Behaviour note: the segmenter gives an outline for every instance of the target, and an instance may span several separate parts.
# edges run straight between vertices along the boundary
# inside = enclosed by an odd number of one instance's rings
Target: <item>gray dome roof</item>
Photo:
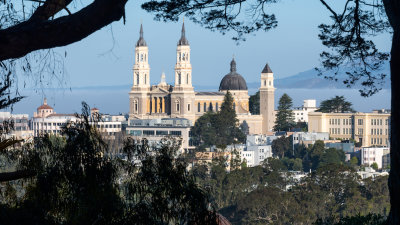
[[[222,78],[219,88],[219,91],[234,90],[248,90],[246,82],[242,76],[236,72],[236,63],[234,59],[232,59],[230,73],[229,73]]]
[[[136,47],[143,46],[147,46],[147,45],[143,37],[143,28],[141,23],[140,32],[140,37],[136,44]]]

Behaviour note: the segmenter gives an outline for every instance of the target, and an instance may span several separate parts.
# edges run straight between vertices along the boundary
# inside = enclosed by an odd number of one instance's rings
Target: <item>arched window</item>
[[[146,84],[147,80],[147,74],[145,74],[144,84]]]
[[[143,59],[144,57],[142,53],[140,56],[140,58],[141,56],[140,61],[143,62]]]
[[[137,113],[138,111],[138,103],[135,99],[134,104],[134,112]]]
[[[209,111],[213,111],[213,106],[211,102],[209,104]]]
[[[139,73],[136,73],[136,77],[137,85],[139,85]]]
[[[181,54],[178,53],[178,60],[180,63],[181,59]]]
[[[266,80],[264,80],[264,86],[266,86]]]
[[[271,80],[270,82],[269,80],[269,86],[273,85],[272,84]]]
[[[190,111],[190,104],[188,104],[188,111]]]
[[[139,62],[139,53],[137,53],[137,57],[136,61]]]
[[[198,104],[198,112],[200,112],[200,106],[201,108],[200,103],[200,101]]]
[[[217,101],[215,110],[218,111],[218,103]]]
[[[181,103],[177,102],[176,107],[177,112],[181,111],[180,110],[180,104]]]
[[[185,53],[183,53],[182,56],[182,60],[185,61]]]
[[[207,110],[207,106],[205,102],[203,106],[203,111],[206,112]]]
[[[182,74],[178,73],[178,84],[181,84],[181,75]]]

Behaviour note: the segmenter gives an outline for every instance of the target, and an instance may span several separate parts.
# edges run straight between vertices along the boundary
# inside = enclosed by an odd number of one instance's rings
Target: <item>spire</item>
[[[147,45],[143,37],[143,27],[141,23],[140,30],[140,37],[136,44],[136,47],[143,46],[147,46]]]
[[[159,85],[166,85],[166,77],[164,72],[162,72],[160,81]]]
[[[268,64],[269,63],[267,63],[262,71],[262,73],[273,73],[271,69]]]
[[[231,73],[236,73],[236,63],[234,57],[233,57],[231,62],[230,65],[230,69]]]
[[[187,39],[186,40],[185,31],[184,20],[183,20],[181,33],[181,37],[178,43],[178,46],[183,45],[189,45],[189,43]]]

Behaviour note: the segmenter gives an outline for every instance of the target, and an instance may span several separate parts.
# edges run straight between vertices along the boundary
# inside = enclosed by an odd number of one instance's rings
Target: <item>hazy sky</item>
[[[278,27],[268,32],[261,31],[247,37],[247,41],[238,43],[231,39],[233,33],[225,35],[207,30],[185,19],[186,32],[191,48],[191,57],[193,80],[194,87],[204,85],[214,85],[216,90],[222,77],[229,72],[229,64],[234,53],[238,71],[248,83],[259,81],[260,73],[267,62],[272,69],[276,79],[295,74],[319,66],[319,53],[324,49],[318,38],[318,25],[329,20],[329,14],[318,0],[284,0],[274,6],[269,10],[277,15]],[[57,107],[59,112],[69,112],[79,110],[79,102],[86,97],[74,92],[74,87],[122,85],[132,85],[132,70],[134,62],[134,46],[139,37],[140,24],[143,20],[144,32],[144,37],[149,47],[149,63],[151,68],[150,75],[151,83],[155,84],[159,82],[161,74],[165,70],[167,83],[173,83],[177,41],[179,41],[182,21],[175,23],[167,23],[154,21],[152,15],[142,10],[138,1],[128,1],[126,8],[126,23],[119,21],[95,33],[81,41],[65,47],[56,49],[62,56],[66,52],[68,56],[64,59],[66,74],[63,87],[68,88],[72,87],[72,91],[57,92],[45,90],[40,90],[36,93],[29,92],[28,97],[15,107],[18,112],[31,113],[42,101],[43,96],[49,97],[49,104]],[[391,41],[389,35],[382,35],[375,40],[381,50],[389,51]],[[125,98],[120,97],[116,101],[123,107],[109,109],[108,112],[126,112],[128,105],[128,89]],[[105,99],[98,99],[92,103],[105,108],[112,103],[102,101]],[[80,96],[69,101],[62,101],[70,96]],[[57,87],[57,82],[53,82],[53,87]],[[308,99],[314,96],[303,96]],[[28,88],[33,85],[28,83]],[[298,105],[302,102],[294,102]]]
[[[212,32],[186,20],[186,34],[191,46],[191,61],[193,69],[193,85],[204,85],[214,81],[217,87],[223,76],[229,72],[229,63],[234,53],[237,62],[238,72],[249,82],[259,81],[260,73],[267,61],[274,72],[276,78],[292,75],[319,66],[319,54],[323,48],[318,38],[318,24],[329,20],[327,10],[316,0],[301,1],[287,0],[277,4],[270,10],[276,14],[278,21],[278,28],[265,32],[261,31],[247,37],[246,41],[238,44],[231,39],[232,34],[223,35],[217,32]],[[149,47],[149,56],[151,83],[159,83],[161,72],[165,71],[168,82],[172,83],[174,71],[176,46],[180,36],[181,22],[175,23],[166,23],[154,21],[152,15],[142,10],[138,1],[128,1],[126,8],[126,25],[121,20],[93,34],[84,40],[58,50],[62,52],[67,51],[65,62],[69,85],[73,87],[80,86],[132,84],[132,69],[134,62],[134,46],[139,37],[139,27],[142,19],[144,28],[144,37]],[[380,48],[385,50],[389,49],[390,39],[388,35],[379,38],[377,42]]]

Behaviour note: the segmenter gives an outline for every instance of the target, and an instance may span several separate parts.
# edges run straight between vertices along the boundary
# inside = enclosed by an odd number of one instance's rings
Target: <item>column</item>
[[[165,97],[162,97],[162,113],[165,113]]]
[[[155,111],[155,101],[153,97],[152,98],[152,106],[151,113],[154,113]]]
[[[147,107],[146,105],[147,109],[147,113],[150,113],[150,105],[151,103],[150,98],[147,98]]]

